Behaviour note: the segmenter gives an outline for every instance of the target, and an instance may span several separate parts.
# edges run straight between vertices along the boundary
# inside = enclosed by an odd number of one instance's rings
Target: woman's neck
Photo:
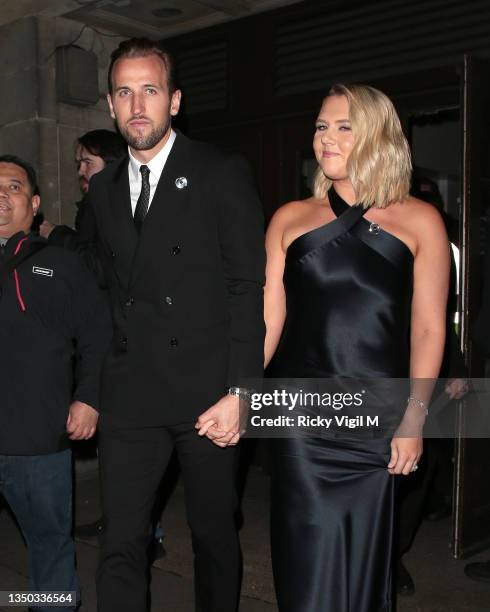
[[[357,203],[357,198],[354,189],[350,180],[346,179],[342,179],[333,181],[333,186],[338,194],[344,201],[350,205],[353,205]]]

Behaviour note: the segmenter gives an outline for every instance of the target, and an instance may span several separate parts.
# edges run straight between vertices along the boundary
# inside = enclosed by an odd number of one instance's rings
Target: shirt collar
[[[176,137],[174,130],[171,130],[169,137],[163,148],[148,162],[145,164],[140,163],[132,154],[128,146],[129,160],[129,168],[130,178],[136,181],[140,179],[140,169],[141,165],[146,165],[150,170],[150,174],[154,175],[158,181],[162,172]]]
[[[13,235],[8,238],[7,241],[3,246],[5,251],[8,255],[12,255],[20,241],[21,240],[26,237],[31,238],[32,234],[27,234],[23,231],[19,231]]]

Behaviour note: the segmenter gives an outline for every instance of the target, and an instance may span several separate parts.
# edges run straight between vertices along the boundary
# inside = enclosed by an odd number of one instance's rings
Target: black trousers
[[[104,526],[101,545],[101,556],[96,578],[97,588],[98,612],[145,612],[149,609],[148,592],[148,548],[151,518],[157,490],[174,448],[180,464],[184,484],[187,519],[191,530],[194,558],[196,612],[234,612],[238,606],[241,569],[241,556],[235,518],[237,503],[235,481],[237,447],[219,448],[207,439],[198,437],[193,422],[175,426],[125,429],[117,426],[106,416],[101,422],[99,456],[101,470],[102,502]]]

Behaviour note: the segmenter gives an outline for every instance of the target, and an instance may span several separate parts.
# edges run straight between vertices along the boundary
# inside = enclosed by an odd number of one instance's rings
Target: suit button
[[[177,338],[171,338],[170,341],[170,345],[173,349],[174,348],[178,346],[178,342]]]
[[[174,255],[178,255],[181,251],[181,247],[177,245],[172,248],[172,254]]]
[[[127,337],[123,337],[121,340],[121,342],[125,347],[127,344]]]
[[[165,300],[166,304],[168,305],[172,305],[173,303],[173,299],[171,297],[167,296],[166,295]]]
[[[111,257],[114,258],[116,257],[116,255],[114,251],[111,251]]]
[[[131,298],[128,298],[125,304],[128,307],[132,306],[134,303],[134,298],[130,297]]]

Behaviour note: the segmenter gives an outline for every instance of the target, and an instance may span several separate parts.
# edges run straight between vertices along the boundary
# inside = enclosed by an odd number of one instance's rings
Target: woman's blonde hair
[[[409,192],[412,168],[409,145],[403,133],[399,118],[390,99],[380,91],[370,86],[335,84],[326,96],[346,96],[349,106],[349,118],[355,142],[347,163],[347,171],[355,191],[357,199],[366,208],[371,206],[384,208],[392,203],[405,200]],[[333,182],[325,176],[319,165],[315,176],[314,189],[314,196],[324,200]]]

